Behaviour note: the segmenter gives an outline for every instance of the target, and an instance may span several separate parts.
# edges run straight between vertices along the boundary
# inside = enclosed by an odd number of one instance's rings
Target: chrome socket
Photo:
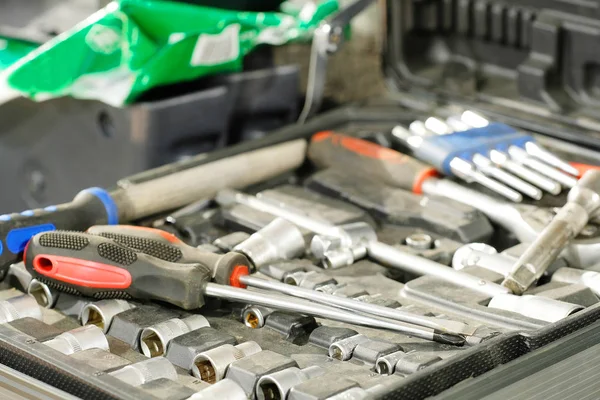
[[[118,370],[108,373],[112,376],[132,386],[138,386],[151,381],[164,378],[177,381],[177,372],[174,366],[165,357],[157,357],[151,359],[142,361],[134,364],[128,365]]]
[[[207,319],[201,315],[192,315],[182,319],[174,318],[143,329],[140,338],[140,348],[143,354],[151,358],[161,356],[166,353],[167,347],[170,341],[175,338],[194,330],[204,327],[209,327],[210,325]]]
[[[88,303],[83,309],[80,316],[80,321],[82,325],[95,325],[102,329],[104,333],[107,333],[115,315],[135,307],[136,306],[124,300],[112,299],[110,300],[103,300],[92,303]]]
[[[42,311],[34,298],[28,295],[21,295],[0,302],[0,323],[6,323],[23,318],[30,317],[38,320],[42,320]]]
[[[238,360],[248,356],[262,351],[261,347],[255,342],[250,341],[239,344],[235,346],[227,344],[207,351],[199,354],[195,357],[192,372],[194,376],[208,383],[214,383],[220,381],[225,375],[227,369],[230,364]]]
[[[104,334],[101,329],[94,325],[89,325],[80,327],[64,333],[55,337],[54,339],[44,342],[44,344],[66,355],[67,355],[93,348],[98,348],[104,350],[109,351],[109,345],[105,335]]]

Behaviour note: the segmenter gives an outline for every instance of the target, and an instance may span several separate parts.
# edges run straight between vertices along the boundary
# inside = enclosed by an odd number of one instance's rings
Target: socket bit
[[[0,323],[5,323],[28,317],[42,321],[42,312],[34,298],[28,295],[21,295],[0,302]]]
[[[132,386],[139,386],[143,384],[157,379],[164,378],[176,381],[177,379],[177,372],[175,368],[166,358],[161,357],[157,357],[126,366],[108,374]]]
[[[544,229],[514,265],[511,271],[502,284],[516,294],[521,294],[537,281],[565,247],[581,232],[590,219],[594,217],[600,207],[600,171],[588,171],[569,192],[566,205],[562,207],[552,221]]]
[[[291,388],[301,383],[309,380],[315,377],[323,375],[325,371],[322,367],[316,366],[312,366],[302,369],[295,367],[289,368],[267,375],[261,377],[258,381],[256,393],[258,400],[285,400]]]
[[[101,329],[94,325],[86,325],[61,334],[51,340],[44,342],[44,344],[66,355],[68,355],[93,348],[98,348],[104,350],[109,351],[109,345],[105,335],[104,334]]]
[[[252,262],[256,269],[273,261],[288,260],[300,257],[304,254],[306,245],[302,232],[296,226],[284,219],[280,218],[276,219],[252,235],[246,240],[234,247],[234,250],[243,254]]]
[[[224,378],[227,369],[230,364],[245,357],[262,351],[261,347],[256,342],[250,341],[235,346],[228,344],[215,348],[199,354],[195,357],[192,372],[194,376],[208,383],[214,383],[219,381]]]
[[[346,361],[352,358],[353,353],[355,348],[361,343],[365,343],[371,340],[368,337],[361,334],[357,334],[359,335],[352,336],[333,343],[329,346],[329,357],[342,361]]]
[[[248,306],[243,310],[242,317],[244,324],[248,327],[253,329],[262,328],[265,324],[267,317],[274,312],[274,310],[266,307],[258,306]]]
[[[120,313],[136,307],[134,305],[124,300],[112,299],[110,300],[103,300],[92,303],[88,303],[83,309],[81,313],[80,320],[82,325],[95,325],[102,329],[104,333],[107,333],[114,317]]]
[[[55,289],[51,288],[47,285],[45,283],[41,282],[36,279],[32,279],[29,284],[27,288],[27,293],[33,297],[37,302],[42,307],[50,309],[54,308],[61,293]]]
[[[192,315],[183,319],[175,318],[144,328],[140,337],[140,348],[143,354],[149,357],[153,357],[162,356],[167,351],[167,347],[171,340],[177,337],[197,329],[210,326],[209,322],[201,315]]]

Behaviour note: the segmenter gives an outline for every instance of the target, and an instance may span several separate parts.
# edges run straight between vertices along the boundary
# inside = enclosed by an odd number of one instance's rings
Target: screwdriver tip
[[[466,342],[466,338],[464,336],[440,332],[436,331],[433,335],[433,340],[439,343],[452,345],[455,346],[464,346]]]

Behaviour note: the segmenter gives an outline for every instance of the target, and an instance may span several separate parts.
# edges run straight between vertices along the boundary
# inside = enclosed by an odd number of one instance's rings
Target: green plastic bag
[[[16,39],[0,36],[0,70],[6,69],[6,68],[25,56],[39,46],[39,44],[32,43]]]
[[[73,28],[32,51],[0,73],[0,91],[9,92],[39,100],[63,96],[99,100],[117,107],[132,102],[142,93],[156,86],[188,80],[211,74],[241,70],[243,57],[258,45],[264,44],[279,45],[294,41],[307,40],[321,21],[339,8],[338,0],[324,0],[316,4],[309,4],[297,12],[261,13],[233,11],[158,0],[122,0],[110,4]]]

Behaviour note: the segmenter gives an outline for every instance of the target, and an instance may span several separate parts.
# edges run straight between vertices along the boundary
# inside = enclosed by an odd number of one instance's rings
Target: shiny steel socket
[[[101,329],[94,325],[88,325],[86,326],[80,327],[64,333],[55,337],[54,339],[44,342],[44,344],[64,354],[69,355],[77,352],[94,348],[98,348],[104,350],[109,351],[109,345],[105,335],[104,334]]]
[[[258,400],[285,400],[291,388],[310,379],[323,375],[325,371],[322,367],[316,366],[312,366],[302,369],[295,367],[289,368],[261,377],[258,381],[256,393]]]
[[[452,260],[453,269],[460,270],[466,267],[470,267],[474,266],[487,269],[503,276],[508,275],[512,269],[515,259],[509,256],[502,254],[498,254],[496,250],[491,246],[481,243],[472,243],[460,247],[455,253]]]
[[[60,292],[48,286],[44,283],[39,281],[36,279],[32,279],[29,284],[27,289],[27,293],[33,297],[37,302],[42,307],[50,309],[54,308],[58,299]]]
[[[260,306],[249,306],[244,309],[242,315],[243,321],[246,326],[250,328],[255,329],[261,328],[265,325],[266,319],[274,310],[272,309]]]
[[[140,348],[143,354],[150,358],[161,356],[166,353],[167,347],[171,340],[177,337],[197,329],[210,326],[208,320],[201,315],[192,315],[182,319],[174,318],[143,329],[140,338]]]
[[[595,271],[589,271],[565,267],[563,267],[555,271],[551,279],[552,281],[573,284],[580,284],[585,286],[592,290],[596,295],[600,296],[600,273]]]
[[[118,370],[108,373],[112,376],[132,386],[138,386],[151,381],[164,378],[177,381],[177,372],[174,366],[165,357],[157,357],[151,359],[145,360],[134,364],[128,365]]]
[[[329,346],[329,357],[342,361],[347,361],[352,357],[354,350],[359,344],[364,343],[370,341],[368,337],[361,334],[355,335],[333,343]]]
[[[185,400],[247,400],[248,397],[243,389],[234,381],[230,379],[224,379],[197,393]]]
[[[406,356],[406,353],[402,351],[398,351],[381,357],[376,361],[375,367],[378,374],[383,375],[392,375],[395,371],[395,367],[399,360]]]
[[[530,318],[553,323],[565,318],[575,313],[584,309],[584,307],[579,305],[540,296],[528,295],[519,296],[508,294],[501,294],[493,297],[488,306],[489,307],[515,312]]]
[[[115,315],[135,307],[136,306],[124,300],[112,299],[110,300],[103,300],[92,303],[88,303],[83,309],[80,316],[81,325],[95,325],[102,329],[104,333],[107,333]]]
[[[282,260],[290,260],[302,256],[306,249],[306,244],[302,233],[298,227],[282,218],[277,218],[252,235],[246,240],[234,247],[234,250],[243,254],[252,262],[255,269],[272,262]]]
[[[195,357],[192,369],[193,375],[203,381],[211,384],[222,380],[230,364],[240,359],[262,351],[261,347],[256,342],[250,341],[239,344],[235,346],[228,344],[215,348],[199,354]]]
[[[28,295],[21,295],[0,302],[0,323],[6,323],[23,318],[30,317],[38,320],[42,320],[42,311],[34,298]]]

